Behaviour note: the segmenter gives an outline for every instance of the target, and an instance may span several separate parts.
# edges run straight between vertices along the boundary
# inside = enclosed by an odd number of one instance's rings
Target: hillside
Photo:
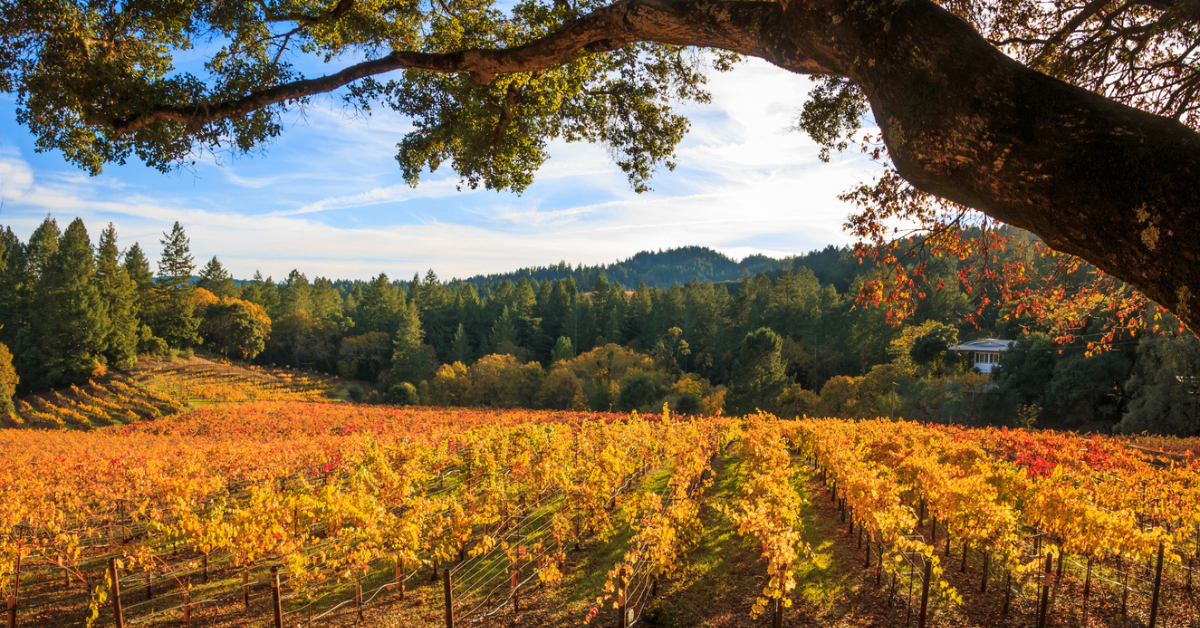
[[[694,279],[703,282],[722,282],[789,267],[791,263],[789,259],[777,259],[762,255],[752,255],[740,261],[706,247],[690,246],[678,248],[655,251],[644,251],[624,260],[605,265],[578,265],[573,267],[564,261],[556,265],[522,268],[511,272],[476,276],[463,280],[478,286],[496,283],[506,280],[515,282],[522,278],[541,281],[554,281],[572,276],[582,289],[589,289],[601,272],[611,282],[618,282],[627,287],[634,287],[643,281],[648,287],[669,288],[673,283],[683,284]]]

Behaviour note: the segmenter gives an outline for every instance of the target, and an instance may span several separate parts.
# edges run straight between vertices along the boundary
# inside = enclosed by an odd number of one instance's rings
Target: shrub
[[[690,393],[684,393],[677,401],[675,407],[675,412],[680,414],[689,415],[697,415],[703,413],[703,404],[700,398],[694,394]]]
[[[364,399],[365,394],[361,386],[353,384],[347,387],[346,392],[349,399],[357,403],[361,403]]]
[[[416,387],[406,381],[392,386],[388,391],[384,397],[385,403],[397,405],[416,405],[420,402]]]
[[[643,374],[636,374],[627,378],[622,382],[617,402],[618,409],[623,412],[627,412],[653,404],[657,401],[660,395],[660,389],[658,384],[648,376]]]

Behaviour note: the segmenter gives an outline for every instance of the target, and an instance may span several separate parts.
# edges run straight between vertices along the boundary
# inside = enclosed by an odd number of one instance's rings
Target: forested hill
[[[706,283],[726,281],[791,267],[792,258],[777,259],[762,255],[750,256],[739,262],[721,253],[705,247],[689,246],[673,249],[640,252],[625,260],[611,264],[591,266],[581,265],[573,267],[565,262],[550,266],[522,268],[512,272],[487,275],[479,275],[463,280],[478,287],[497,284],[506,280],[514,282],[522,279],[552,282],[572,276],[580,287],[590,287],[602,271],[609,282],[617,282],[630,289],[643,282],[649,287],[668,288],[674,283],[683,284],[693,279]]]

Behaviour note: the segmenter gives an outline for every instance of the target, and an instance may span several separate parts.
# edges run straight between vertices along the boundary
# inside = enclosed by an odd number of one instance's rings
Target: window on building
[[[999,361],[999,354],[995,353],[983,353],[981,352],[976,354],[976,358],[975,362],[978,364],[997,364]]]

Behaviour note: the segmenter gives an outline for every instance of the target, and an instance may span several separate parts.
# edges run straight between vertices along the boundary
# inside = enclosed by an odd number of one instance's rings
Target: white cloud
[[[29,192],[34,184],[34,173],[28,163],[21,158],[19,151],[10,147],[4,147],[0,152],[0,200],[18,200]]]
[[[382,271],[399,278],[433,267],[444,279],[559,262],[606,263],[647,250],[689,245],[706,245],[737,257],[762,252],[779,257],[849,240],[840,227],[849,208],[835,197],[875,169],[855,153],[819,165],[816,146],[802,133],[789,132],[809,87],[809,80],[752,60],[732,73],[711,76],[712,105],[685,108],[695,122],[678,153],[679,170],[659,173],[652,192],[635,195],[601,146],[555,142],[549,147],[552,156],[524,195],[457,189],[458,177],[447,169],[424,177],[416,190],[404,185],[394,158],[395,144],[412,125],[392,112],[383,111],[366,119],[350,118],[334,107],[311,109],[262,157],[234,159],[224,166],[202,161],[193,176],[167,177],[129,166],[92,179],[44,156],[25,159],[19,149],[7,146],[0,153],[0,196],[5,202],[3,220],[26,238],[49,211],[61,221],[81,216],[95,235],[104,223],[115,222],[123,247],[138,240],[152,258],[157,256],[159,238],[176,219],[185,226],[197,261],[216,255],[239,277],[249,277],[256,269],[279,278],[295,267],[312,276],[367,278]],[[33,143],[8,121],[0,121],[0,131],[16,130],[22,147]]]

